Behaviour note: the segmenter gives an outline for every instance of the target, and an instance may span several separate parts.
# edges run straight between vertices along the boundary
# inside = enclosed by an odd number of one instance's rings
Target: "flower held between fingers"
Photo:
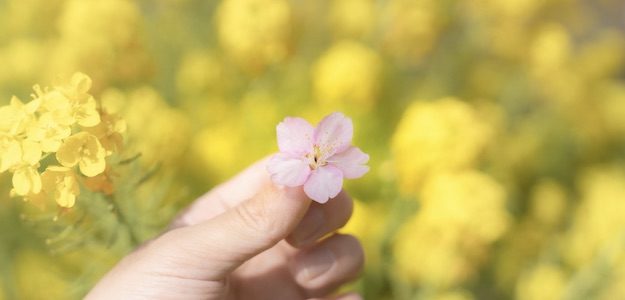
[[[356,147],[352,146],[353,126],[351,119],[341,113],[335,112],[325,117],[316,128],[302,118],[292,117],[285,118],[277,127],[277,136],[280,152],[276,154],[270,159],[267,168],[274,183],[291,187],[304,186],[304,190],[308,197],[317,202],[324,203],[338,194],[342,188],[343,178],[353,179],[363,176],[370,168],[364,164],[368,162],[369,156]]]

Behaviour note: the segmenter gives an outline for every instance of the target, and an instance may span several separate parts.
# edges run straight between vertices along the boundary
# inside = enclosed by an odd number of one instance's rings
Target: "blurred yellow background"
[[[274,126],[287,115],[302,116],[314,123],[331,111],[342,111],[352,117],[355,127],[354,143],[371,155],[371,171],[364,178],[348,182],[345,187],[356,200],[355,215],[344,230],[360,237],[367,251],[367,265],[363,277],[352,286],[368,299],[625,299],[625,3],[617,0],[230,0],[214,1],[192,0],[0,0],[0,104],[7,104],[14,94],[26,100],[36,82],[46,86],[79,70],[94,79],[92,92],[107,110],[121,114],[127,120],[127,153],[140,155],[138,162],[124,169],[115,185],[121,208],[115,209],[84,191],[73,209],[37,208],[9,195],[11,175],[0,175],[0,299],[73,299],[82,297],[100,276],[137,243],[158,233],[181,207],[253,162],[277,150]]]

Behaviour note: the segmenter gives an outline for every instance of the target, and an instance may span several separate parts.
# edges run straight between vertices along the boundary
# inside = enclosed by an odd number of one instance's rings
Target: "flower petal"
[[[35,194],[41,191],[42,184],[40,175],[35,168],[29,167],[24,167],[16,170],[13,176],[12,181],[15,193],[20,196],[24,196],[30,193],[34,193]]]
[[[351,179],[358,178],[362,176],[369,171],[369,167],[365,165],[369,160],[369,156],[358,148],[353,146],[342,152],[336,154],[329,158],[327,162],[335,166],[341,170],[345,178]]]
[[[88,92],[92,85],[92,81],[91,78],[84,74],[82,73],[78,72],[72,75],[71,82],[72,86],[74,87],[77,93],[84,93]]]
[[[42,152],[40,143],[35,142],[27,140],[23,140],[22,143],[22,162],[32,166],[38,164],[41,158]]]
[[[20,143],[16,140],[4,137],[0,137],[0,173],[10,169],[20,163],[22,156],[22,149]]]
[[[321,152],[323,153],[325,157],[329,157],[336,153],[341,152],[348,148],[350,146],[353,134],[353,125],[351,119],[338,111],[327,116],[319,123],[314,132],[314,144],[320,147]]]
[[[312,140],[314,129],[312,125],[302,118],[292,117],[287,117],[277,125],[277,135],[278,145],[281,152],[289,152],[301,154],[312,152]]]
[[[58,162],[65,167],[74,167],[80,161],[81,157],[80,149],[84,144],[84,133],[78,133],[66,139],[56,152],[56,157]]]
[[[307,196],[319,203],[326,203],[330,198],[334,198],[342,190],[343,175],[339,169],[331,165],[326,165],[313,171],[304,185],[304,190]]]
[[[291,187],[300,186],[304,184],[310,175],[310,167],[306,161],[290,154],[284,153],[278,153],[269,160],[267,167],[267,171],[271,174],[271,178],[274,183]]]
[[[106,165],[105,159],[106,153],[105,149],[103,148],[98,140],[94,135],[88,134],[86,137],[84,147],[85,148],[84,153],[82,153],[81,159],[79,162],[79,168],[82,174],[88,177],[92,177],[102,173],[105,169]]]

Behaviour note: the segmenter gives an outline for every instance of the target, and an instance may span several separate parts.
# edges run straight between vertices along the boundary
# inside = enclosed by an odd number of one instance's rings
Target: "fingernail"
[[[315,206],[311,206],[306,214],[300,223],[296,228],[291,234],[290,242],[295,246],[303,246],[315,241],[322,229],[324,225],[325,221],[325,216],[323,212],[320,208]]]
[[[296,279],[300,282],[309,281],[325,273],[331,269],[335,262],[335,258],[333,253],[329,249],[325,248],[321,248],[309,253],[302,257],[302,259],[296,263],[295,269],[296,273]]]

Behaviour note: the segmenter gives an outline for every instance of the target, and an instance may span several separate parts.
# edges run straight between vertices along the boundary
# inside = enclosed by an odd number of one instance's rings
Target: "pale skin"
[[[362,248],[358,240],[352,236],[334,233],[348,221],[352,212],[352,200],[344,191],[323,205],[309,200],[300,188],[290,188],[275,186],[271,181],[265,169],[266,159],[253,165],[229,181],[215,188],[197,200],[176,218],[168,230],[127,256],[102,279],[88,295],[87,299],[331,299],[351,300],[362,299],[359,295],[352,293],[337,295],[333,294],[339,286],[356,278],[363,267],[364,257]]]

